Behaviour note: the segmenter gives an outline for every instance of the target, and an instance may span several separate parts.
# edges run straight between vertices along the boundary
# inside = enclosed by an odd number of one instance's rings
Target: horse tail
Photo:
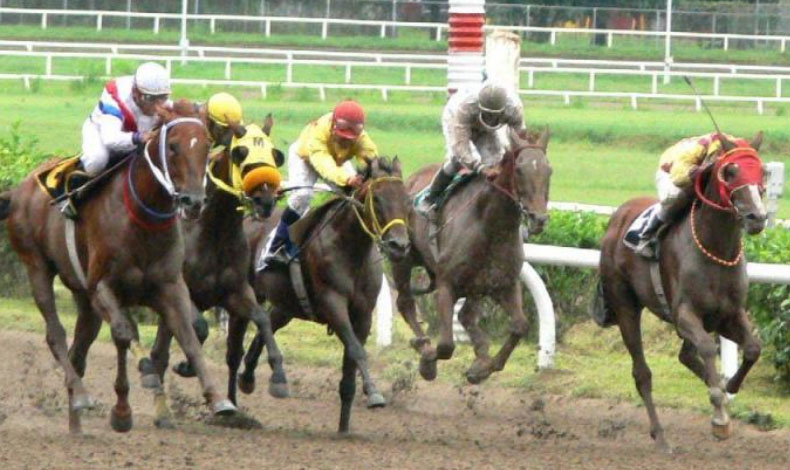
[[[11,191],[7,191],[0,193],[0,221],[5,220],[10,215],[11,209],[11,203],[12,199],[11,195]]]
[[[609,304],[608,305],[603,285],[603,280],[599,279],[596,290],[596,293],[594,297],[591,314],[594,321],[601,327],[605,328],[613,325],[617,323],[615,314],[612,310]]]

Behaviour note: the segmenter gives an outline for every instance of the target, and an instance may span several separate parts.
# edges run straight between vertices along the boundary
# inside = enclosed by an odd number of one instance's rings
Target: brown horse
[[[477,359],[465,375],[470,383],[480,383],[494,371],[501,370],[520,339],[527,334],[528,325],[522,309],[522,295],[518,276],[523,263],[522,238],[520,234],[522,216],[527,215],[530,233],[539,233],[548,219],[547,208],[551,168],[546,156],[549,134],[547,129],[534,142],[526,142],[513,132],[510,136],[514,151],[506,153],[498,166],[498,175],[489,178],[479,175],[458,190],[441,209],[441,224],[436,239],[438,257],[433,254],[430,225],[427,219],[413,211],[410,218],[412,249],[409,256],[393,264],[393,273],[398,294],[397,306],[416,336],[410,343],[421,354],[420,373],[427,381],[436,378],[436,359],[450,359],[454,349],[452,330],[453,306],[459,298],[467,298],[458,316],[471,337]],[[411,285],[411,272],[414,266],[425,266],[437,291],[436,296],[440,325],[440,338],[437,348],[433,348],[417,317]],[[481,302],[486,296],[495,299],[511,317],[511,333],[494,359],[489,358],[489,340],[478,324]],[[412,198],[428,184],[438,165],[431,165],[414,174],[406,183]]]
[[[111,428],[122,433],[132,427],[132,414],[128,401],[127,352],[136,335],[136,326],[121,311],[124,307],[143,305],[152,308],[163,317],[197,370],[206,400],[214,413],[232,412],[236,408],[218,392],[207,371],[197,338],[191,326],[189,294],[182,275],[184,244],[178,213],[188,217],[198,216],[205,198],[204,178],[208,149],[208,139],[205,127],[195,114],[192,103],[182,101],[175,104],[173,111],[161,111],[163,124],[143,152],[133,156],[84,202],[74,236],[75,251],[69,256],[67,222],[36,182],[35,172],[14,189],[0,195],[6,208],[0,215],[0,220],[6,219],[10,241],[27,268],[35,301],[46,322],[46,340],[55,358],[64,370],[69,399],[69,429],[76,434],[81,431],[80,410],[93,407],[95,403],[82,383],[88,350],[100,330],[102,319],[110,323],[112,337],[117,349],[116,403],[111,412]],[[56,312],[53,285],[55,274],[71,290],[79,311],[72,347],[67,351],[67,336]],[[55,163],[50,161],[38,169]]]
[[[254,222],[247,224],[254,255],[251,264],[254,288],[259,302],[269,301],[272,305],[271,313],[272,327],[275,332],[289,323],[292,318],[300,318],[323,324],[336,333],[344,345],[343,370],[339,388],[341,411],[338,432],[348,433],[352,400],[355,394],[357,368],[361,371],[364,391],[368,396],[368,407],[385,406],[385,400],[377,390],[368,369],[364,345],[370,332],[372,313],[382,282],[381,257],[375,249],[377,243],[392,261],[403,257],[410,246],[405,222],[410,206],[401,175],[401,165],[396,156],[391,163],[383,158],[372,160],[364,185],[352,198],[334,199],[310,212],[293,227],[294,241],[300,244],[302,271],[314,316],[302,309],[294,291],[287,268],[280,266],[268,268],[260,274],[255,272],[256,262],[265,245],[265,235],[278,223],[272,218],[262,224]],[[239,388],[246,393],[254,391],[254,370],[263,345],[259,334],[245,357],[245,370],[239,377]],[[239,345],[234,350],[240,357],[246,324],[231,318],[228,341]]]
[[[269,358],[273,371],[270,393],[277,398],[287,396],[287,385],[280,352],[274,340],[268,314],[257,302],[248,277],[250,250],[243,228],[243,205],[248,203],[255,217],[267,218],[271,216],[280,182],[261,184],[246,191],[241,187],[236,187],[247,174],[261,167],[273,169],[272,165],[282,163],[282,155],[267,138],[274,123],[269,116],[262,129],[265,136],[239,141],[218,154],[209,167],[210,175],[207,202],[198,219],[183,222],[186,253],[184,275],[194,307],[196,331],[201,342],[208,336],[208,325],[199,312],[218,306],[224,308],[231,316],[254,321],[265,339]],[[157,393],[157,416],[155,423],[160,426],[169,426],[170,419],[161,385],[167,367],[172,336],[166,324],[160,321],[155,343],[151,351],[151,368],[144,367],[147,374],[156,374],[153,379],[148,379]],[[229,398],[236,405],[235,387],[236,371],[239,365],[229,363]],[[193,376],[194,372],[190,363],[185,361],[174,369],[182,376]],[[237,140],[247,134],[247,128],[232,123]],[[229,341],[227,358],[230,362],[236,355],[230,353],[234,345]],[[234,171],[238,171],[238,178],[231,176]]]
[[[598,306],[606,323],[617,323],[633,363],[632,372],[637,389],[645,404],[650,421],[650,433],[660,450],[669,450],[653,401],[651,373],[645,359],[642,346],[640,320],[643,307],[647,307],[663,320],[672,323],[683,341],[678,360],[707,384],[713,409],[713,434],[720,438],[727,438],[732,430],[727,410],[727,393],[736,393],[749,370],[759,357],[761,349],[760,341],[752,335],[752,327],[745,306],[748,284],[741,231],[745,227],[749,234],[761,233],[767,215],[761,200],[762,182],[762,164],[757,154],[762,138],[759,134],[753,143],[724,141],[725,154],[702,168],[695,179],[696,199],[679,221],[668,229],[659,243],[660,278],[669,312],[665,310],[651,282],[650,262],[632,251],[621,241],[633,220],[656,200],[649,198],[639,198],[626,202],[612,215],[603,241],[600,263],[601,286]],[[732,340],[743,348],[743,362],[734,377],[724,384],[715,366],[717,347],[712,331]]]

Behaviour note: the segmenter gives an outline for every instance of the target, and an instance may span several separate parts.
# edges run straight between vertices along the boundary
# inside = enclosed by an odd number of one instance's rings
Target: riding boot
[[[657,241],[656,236],[660,228],[664,224],[664,220],[661,217],[662,210],[656,210],[651,214],[649,219],[639,235],[639,241],[634,250],[636,253],[648,258],[655,258],[656,254],[655,245]]]
[[[437,204],[442,194],[449,184],[452,182],[454,175],[446,173],[442,167],[436,173],[426,193],[418,203],[416,207],[417,212],[425,216],[431,220],[435,220],[437,216]]]
[[[60,210],[64,217],[74,220],[78,219],[77,205],[82,197],[77,190],[88,182],[92,178],[89,174],[83,170],[80,161],[71,172],[66,177],[66,182],[64,186],[65,193],[72,194],[60,203]]]
[[[283,261],[286,263],[298,255],[298,248],[290,239],[289,229],[292,224],[299,220],[300,214],[289,207],[287,207],[283,213],[272,237],[267,245],[265,253],[262,262],[262,268],[266,267],[273,261]]]

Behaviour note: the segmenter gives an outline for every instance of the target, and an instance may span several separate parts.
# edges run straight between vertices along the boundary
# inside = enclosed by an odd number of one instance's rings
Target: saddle
[[[655,217],[660,209],[660,203],[655,203],[647,208],[635,218],[627,230],[623,239],[624,244],[633,250],[635,250],[641,239],[641,235],[647,228],[652,217]]]
[[[52,199],[59,200],[66,194],[76,189],[88,180],[79,177],[86,174],[78,169],[80,166],[80,154],[63,159],[53,165],[43,169],[35,175],[37,181],[41,189]]]
[[[456,174],[436,201],[436,210],[438,214],[441,209],[451,197],[456,192],[471,181],[475,177],[476,173],[463,169]],[[414,196],[413,206],[417,207],[420,203],[429,193],[430,185],[428,185]]]

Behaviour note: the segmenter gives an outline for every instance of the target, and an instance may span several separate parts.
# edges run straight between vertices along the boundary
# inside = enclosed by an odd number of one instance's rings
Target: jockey
[[[655,177],[661,209],[652,212],[651,216],[639,236],[639,241],[635,248],[636,252],[644,256],[653,257],[655,238],[660,227],[666,223],[670,223],[687,207],[693,196],[693,175],[705,159],[715,155],[723,149],[718,133],[714,133],[682,139],[664,151],[659,160],[659,167],[656,172]],[[735,140],[733,136],[725,135],[728,140]]]
[[[225,147],[229,147],[233,138],[233,131],[229,128],[229,123],[243,124],[243,119],[242,106],[236,98],[229,93],[221,92],[212,95],[204,105],[207,118],[207,128],[212,141],[212,146],[216,148],[221,146]]]
[[[446,145],[445,163],[435,175],[426,194],[417,206],[417,211],[425,215],[433,218],[437,200],[459,170],[463,167],[475,172],[486,172],[486,168],[499,162],[504,152],[496,130],[506,125],[518,133],[523,132],[523,106],[517,95],[509,91],[502,85],[487,81],[481,84],[458,90],[450,98],[444,108],[442,119],[442,127]]]
[[[80,165],[84,171],[76,170],[70,177],[70,188],[74,188],[103,171],[114,155],[123,155],[146,143],[152,137],[151,130],[160,121],[156,112],[157,106],[168,106],[171,91],[169,73],[159,63],[147,62],[140,65],[133,76],[123,76],[107,83],[98,103],[84,123],[82,129],[82,154],[80,158]],[[76,211],[70,200],[60,208],[67,217],[76,218]]]
[[[290,185],[304,188],[292,191],[289,196],[287,207],[283,213],[274,235],[267,245],[264,257],[264,266],[272,259],[282,246],[290,259],[297,255],[297,247],[292,244],[289,233],[289,226],[296,222],[308,209],[313,196],[311,188],[319,178],[341,187],[360,188],[363,176],[356,174],[350,161],[353,157],[365,164],[377,157],[378,152],[374,143],[364,130],[365,114],[363,108],[355,101],[347,100],[338,104],[332,113],[327,113],[305,127],[295,142],[289,147],[288,158],[288,172]]]

